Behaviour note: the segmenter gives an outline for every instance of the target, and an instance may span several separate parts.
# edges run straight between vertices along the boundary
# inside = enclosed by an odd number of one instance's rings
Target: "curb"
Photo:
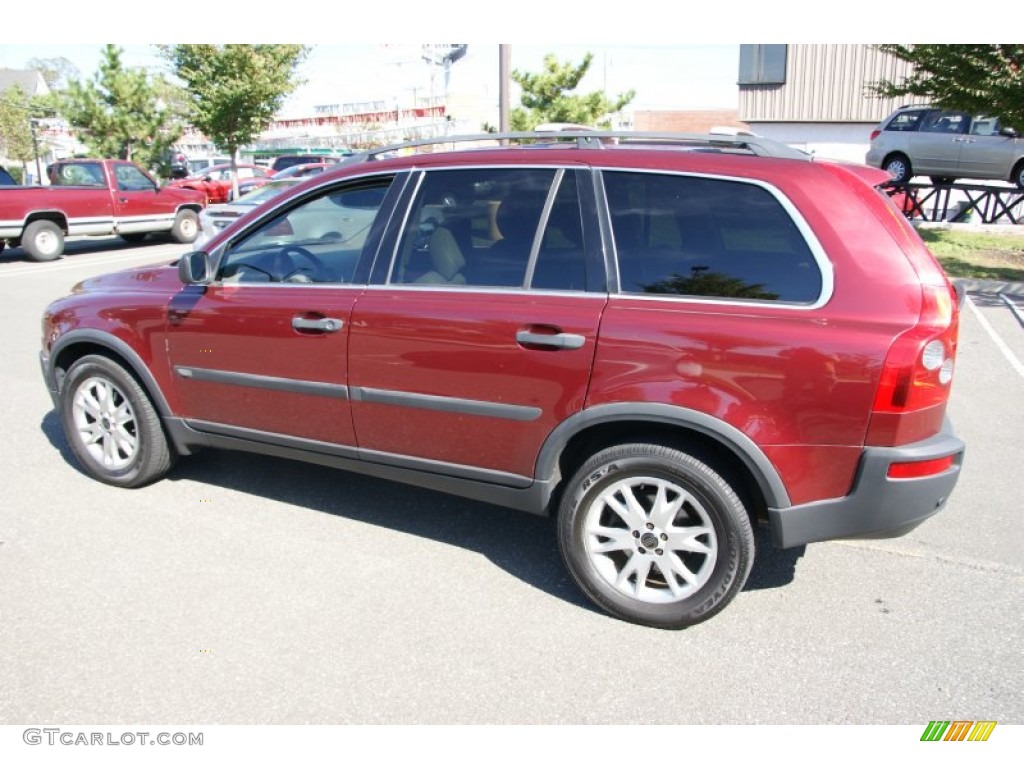
[[[957,286],[962,287],[965,292],[993,294],[1003,294],[1018,297],[1024,297],[1024,283],[1004,281],[974,279],[970,278],[953,278],[952,282]]]

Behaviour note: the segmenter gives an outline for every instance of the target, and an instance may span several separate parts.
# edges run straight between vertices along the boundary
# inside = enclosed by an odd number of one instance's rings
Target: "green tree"
[[[239,148],[254,141],[269,124],[281,107],[286,96],[302,83],[295,76],[295,70],[308,54],[308,46],[292,44],[224,44],[181,44],[161,46],[161,50],[172,66],[175,75],[184,83],[190,107],[189,121],[230,156],[233,169]]]
[[[60,100],[60,109],[77,136],[88,148],[91,154],[134,161],[145,168],[156,168],[163,164],[172,146],[183,133],[183,125],[178,114],[159,95],[167,86],[160,76],[152,77],[142,68],[127,68],[122,65],[120,48],[107,44],[100,69],[90,82],[72,81]]]
[[[27,164],[36,158],[32,136],[31,119],[35,114],[28,94],[18,85],[13,85],[0,94],[0,155],[20,163],[22,168],[22,177],[25,177]]]
[[[584,94],[573,93],[589,69],[594,56],[588,52],[580,65],[574,65],[570,62],[560,63],[553,53],[545,56],[543,71],[536,74],[515,70],[511,73],[511,79],[521,87],[520,107],[513,110],[510,115],[511,130],[522,131],[531,130],[541,123],[560,122],[605,126],[609,124],[611,115],[622,109],[635,98],[635,90],[630,90],[611,101],[603,91],[595,91]]]
[[[885,80],[869,84],[869,92],[880,97],[894,97],[911,96],[923,98],[938,106],[970,113],[1000,116],[1004,124],[1024,129],[1024,44],[918,45],[886,44],[876,48],[913,65],[913,74],[897,82]]]

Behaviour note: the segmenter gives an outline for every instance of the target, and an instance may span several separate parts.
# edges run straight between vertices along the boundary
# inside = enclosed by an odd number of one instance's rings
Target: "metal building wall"
[[[879,99],[866,95],[866,84],[883,79],[899,79],[911,73],[912,66],[868,45],[848,44],[797,44],[787,46],[786,81],[783,85],[739,85],[739,111],[741,120],[747,122],[769,121],[776,122],[878,122],[908,99]]]

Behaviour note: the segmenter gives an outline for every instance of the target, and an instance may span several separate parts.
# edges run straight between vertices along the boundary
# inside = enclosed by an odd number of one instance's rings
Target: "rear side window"
[[[389,281],[403,284],[583,291],[586,287],[581,210],[576,173],[547,168],[484,168],[427,171],[414,199]]]
[[[895,115],[885,127],[886,131],[914,131],[918,130],[924,110],[913,110],[901,112]]]
[[[729,180],[635,172],[605,171],[603,175],[619,269],[620,290],[625,293],[658,294],[804,303],[812,303],[819,298],[823,283],[821,271],[808,245],[786,210],[768,190],[753,184]]]

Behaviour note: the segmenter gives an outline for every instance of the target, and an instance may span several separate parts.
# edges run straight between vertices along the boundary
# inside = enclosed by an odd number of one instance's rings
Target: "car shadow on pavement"
[[[479,553],[510,574],[528,584],[584,610],[600,613],[578,588],[561,561],[553,519],[350,472],[302,462],[245,453],[209,449],[178,461],[165,481],[190,481],[228,489],[424,538]],[[757,557],[744,591],[779,587],[794,580],[796,562],[804,549],[774,550],[766,527],[755,528],[756,545],[762,556]],[[84,475],[66,442],[58,416],[53,409],[42,420],[41,429],[55,449],[74,470]]]
[[[165,244],[174,242],[170,237],[161,233],[153,233],[140,242],[129,242],[117,237],[89,238],[79,240],[71,239],[65,241],[64,258],[80,255],[134,249],[147,245]],[[31,259],[23,248],[19,247],[12,248],[8,247],[0,251],[0,264],[17,262],[38,263]]]

